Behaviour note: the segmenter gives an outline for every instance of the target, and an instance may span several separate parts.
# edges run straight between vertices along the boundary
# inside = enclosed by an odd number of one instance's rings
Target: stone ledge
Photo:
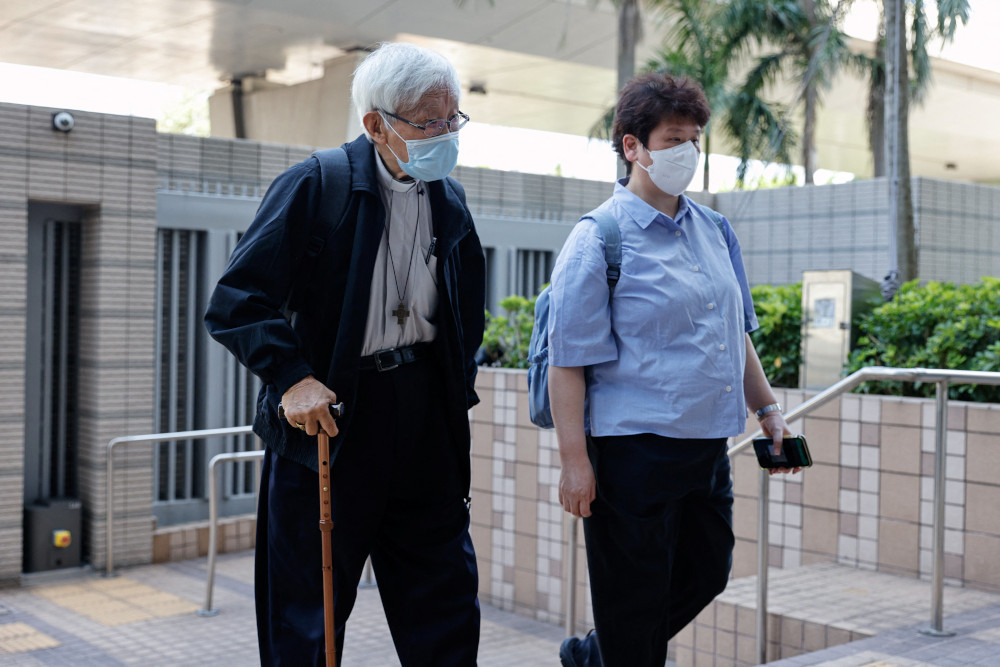
[[[880,633],[930,621],[930,582],[826,562],[789,570],[770,569],[769,574],[768,605],[768,661],[788,658],[874,636]],[[718,665],[748,666],[756,664],[756,575],[733,580],[725,591],[673,640],[672,650],[678,666],[701,665]],[[944,593],[944,610],[946,615],[960,614],[1000,603],[1000,596],[977,590],[947,586]]]
[[[209,543],[209,523],[205,521],[196,523],[188,523],[156,529],[153,534],[153,563],[169,562],[207,556]],[[226,553],[250,549],[255,546],[256,516],[251,514],[220,519],[218,523],[218,553]]]

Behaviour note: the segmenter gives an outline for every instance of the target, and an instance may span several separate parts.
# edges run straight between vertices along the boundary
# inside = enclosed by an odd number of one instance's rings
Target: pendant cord
[[[394,261],[391,250],[391,240],[389,234],[389,226],[391,223],[391,214],[393,209],[395,192],[390,192],[390,202],[389,211],[383,224],[383,229],[386,238],[387,252],[389,256],[389,262],[392,272],[395,287],[401,306],[404,302],[404,298],[407,292],[410,274],[411,274],[416,245],[416,239],[419,232],[420,212],[419,200],[417,203],[417,216],[407,271],[402,292],[400,290],[395,269]]]

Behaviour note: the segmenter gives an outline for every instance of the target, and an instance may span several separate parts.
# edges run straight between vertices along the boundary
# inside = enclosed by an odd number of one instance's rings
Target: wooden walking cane
[[[332,537],[333,523],[330,485],[331,481],[330,472],[329,437],[321,427],[317,436],[318,448],[320,505],[319,528],[321,532],[324,611],[324,626],[326,667],[336,667],[336,645],[334,611],[334,592],[332,552]],[[336,418],[343,414],[343,403],[330,406],[331,414]]]

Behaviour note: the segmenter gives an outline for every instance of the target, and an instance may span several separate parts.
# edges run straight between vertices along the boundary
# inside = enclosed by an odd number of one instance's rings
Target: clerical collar
[[[410,192],[418,182],[418,179],[399,180],[393,177],[385,165],[373,142],[372,147],[375,154],[375,161],[377,165],[377,176],[381,186],[396,192]]]

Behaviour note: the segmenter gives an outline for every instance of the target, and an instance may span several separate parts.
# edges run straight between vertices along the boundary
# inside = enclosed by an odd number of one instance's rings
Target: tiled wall
[[[103,536],[105,508],[104,452],[109,439],[127,433],[149,432],[152,422],[152,364],[155,221],[156,132],[153,120],[75,112],[75,129],[67,134],[51,128],[52,109],[0,104],[0,319],[4,344],[0,353],[0,533],[0,580],[20,575],[23,494],[25,341],[27,229],[29,202],[52,202],[76,206],[83,212],[80,299],[79,494],[84,503],[84,536]],[[134,452],[118,464],[127,471],[115,499],[119,522],[117,546],[120,563],[149,561],[151,549],[149,536],[151,509],[148,457]],[[83,544],[92,561],[104,562],[104,541],[91,539]]]
[[[208,554],[210,538],[208,521],[195,524],[186,524],[155,530],[153,536],[153,551],[152,558],[154,563],[177,561],[202,557]],[[254,515],[220,518],[217,527],[217,553],[225,553],[251,549],[255,546],[256,520]]]
[[[782,284],[801,281],[802,271],[850,269],[873,280],[881,281],[889,267],[888,191],[885,178],[856,181],[834,186],[815,186],[717,194],[713,205],[731,220],[740,240],[749,277],[754,284]],[[913,190],[915,224],[919,254],[919,274],[922,279],[973,284],[983,275],[997,275],[1000,265],[1000,193],[999,187],[914,177]]]
[[[770,565],[789,568],[835,557],[838,563],[907,576],[930,577],[931,567],[934,454],[936,410],[933,400],[892,397],[849,395],[820,408],[792,427],[807,435],[815,466],[799,476],[772,477],[770,483]],[[946,452],[944,573],[947,581],[1000,592],[1000,522],[994,509],[1000,502],[1000,405],[977,404],[952,401],[948,412]],[[734,468],[737,541],[734,571],[737,577],[755,572],[757,467],[751,455],[737,455]],[[786,389],[783,404],[791,407],[803,401],[804,392]]]
[[[816,465],[795,476],[775,476],[770,479],[770,566],[784,568],[827,562],[912,577],[929,578],[935,408],[932,400],[848,394],[790,425],[806,435]],[[564,617],[567,518],[557,501],[558,453],[553,433],[532,427],[528,418],[526,372],[483,368],[476,384],[482,403],[472,410],[473,446],[472,531],[480,566],[480,593],[486,602],[543,620],[562,624]],[[1000,592],[1000,520],[995,508],[1000,506],[1000,405],[951,402],[948,421],[945,563],[947,583]],[[757,498],[759,468],[749,452],[734,457],[735,526],[734,578],[756,574]],[[581,530],[577,546],[577,629],[584,631],[592,624]],[[810,396],[800,390],[777,390],[786,409],[798,405]]]
[[[526,372],[500,369],[483,369],[476,383],[481,403],[472,410],[473,449],[472,454],[472,535],[478,558],[480,577],[480,595],[490,604],[552,623],[564,623],[568,523],[558,499],[559,460],[554,432],[534,427],[528,417]],[[582,631],[592,623],[586,575],[586,561],[581,526],[577,542],[577,619]]]

